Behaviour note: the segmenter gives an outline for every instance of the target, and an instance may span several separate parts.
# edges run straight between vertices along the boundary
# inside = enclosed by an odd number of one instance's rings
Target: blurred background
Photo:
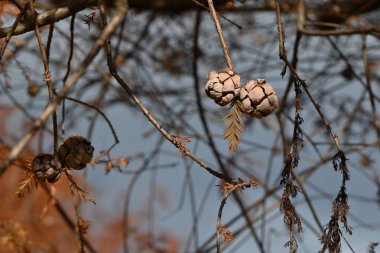
[[[151,0],[147,1],[129,1],[130,8],[123,23],[112,37],[111,44],[117,70],[163,128],[172,135],[187,137],[191,142],[184,144],[194,155],[222,174],[221,164],[231,177],[255,181],[259,187],[246,189],[228,198],[223,210],[222,223],[235,237],[229,242],[221,242],[222,252],[367,252],[375,252],[380,226],[379,210],[380,198],[379,156],[380,50],[380,3],[376,1],[280,1],[279,6],[284,30],[286,51],[290,63],[307,86],[298,89],[296,80],[279,56],[279,36],[275,0],[220,0],[214,2],[235,69],[240,74],[242,86],[250,80],[264,78],[274,87],[279,100],[279,107],[275,113],[263,119],[244,118],[244,129],[237,152],[230,152],[223,137],[224,125],[220,118],[228,114],[229,106],[222,107],[206,96],[204,89],[208,72],[227,68],[223,53],[206,1]],[[66,100],[57,107],[59,143],[69,136],[78,135],[86,137],[95,149],[92,162],[83,170],[70,172],[76,182],[96,204],[80,199],[75,192],[70,191],[70,183],[64,174],[57,183],[34,187],[21,200],[15,193],[22,182],[25,169],[36,154],[53,152],[53,127],[51,119],[36,134],[15,163],[0,173],[0,252],[216,252],[216,225],[218,212],[224,193],[222,189],[223,182],[183,155],[151,124],[126,92],[109,74],[105,52],[101,51],[88,67]],[[0,162],[5,162],[11,150],[25,135],[50,102],[44,75],[44,67],[35,33],[31,30],[11,38],[0,61]],[[50,13],[71,6],[68,17],[53,24],[40,27],[44,47],[48,45],[50,76],[55,92],[61,91],[65,79],[77,68],[102,30],[99,8],[91,1],[59,3],[37,0],[35,4],[37,13]],[[330,228],[333,213],[333,203],[341,189],[342,173],[333,167],[338,151],[324,120],[316,109],[321,110],[346,156],[350,180],[345,184],[349,207],[347,222],[352,229],[352,234],[347,233],[343,223],[339,221],[340,249],[323,249],[322,233]],[[283,201],[285,184],[280,184],[293,146],[298,146],[299,164],[293,168],[292,183],[298,187],[298,195],[290,200],[302,224],[302,233],[295,226],[290,229],[284,222]],[[25,1],[4,1],[0,3],[2,48],[7,33],[24,5]],[[295,144],[294,132],[295,125],[302,130],[301,140]],[[106,4],[108,19],[113,18],[112,0]],[[301,124],[294,122],[297,112],[303,120]],[[297,242],[298,250],[290,247],[289,242]],[[114,129],[119,143],[110,150],[115,143]],[[299,103],[303,110],[296,110],[295,104]]]

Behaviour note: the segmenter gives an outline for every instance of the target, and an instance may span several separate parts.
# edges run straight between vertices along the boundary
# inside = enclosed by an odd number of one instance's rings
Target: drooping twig
[[[32,17],[35,24],[35,31],[36,36],[38,43],[44,67],[44,82],[45,80],[47,85],[49,97],[50,104],[54,99],[54,88],[51,80],[51,76],[49,66],[49,61],[47,52],[43,45],[43,44],[41,36],[38,25],[36,25],[37,24],[37,20],[35,16],[34,4],[32,0],[29,0],[29,4],[31,9]],[[56,154],[58,149],[58,128],[56,110],[53,110],[51,114],[52,118],[53,126],[53,137],[54,141],[53,145],[54,149],[54,154]],[[51,36],[48,37],[51,38]],[[51,34],[50,32],[49,35]]]
[[[305,81],[300,78],[296,71],[287,59],[285,48],[285,35],[283,29],[280,12],[279,2],[276,0],[276,6],[277,20],[280,40],[279,49],[279,54],[281,61],[282,59],[289,69],[296,85],[300,85],[306,93],[309,99],[317,111],[327,131],[330,135],[337,150],[337,152],[333,159],[333,164],[335,171],[339,170],[342,174],[342,182],[339,193],[333,202],[332,209],[332,215],[328,224],[323,227],[321,242],[323,246],[320,252],[324,252],[327,248],[331,252],[340,252],[341,248],[340,239],[340,235],[339,220],[343,223],[347,233],[351,234],[353,232],[347,223],[347,216],[349,208],[348,201],[348,197],[346,193],[346,183],[350,178],[346,161],[348,160],[340,147],[338,138],[334,133],[327,119],[323,113],[319,105],[311,95]],[[299,13],[299,17],[304,14]],[[294,124],[297,124],[296,119]],[[296,105],[296,112],[297,110],[297,103]]]
[[[302,87],[315,108],[320,116],[321,119],[324,124],[327,131],[330,135],[338,151],[341,151],[340,146],[338,140],[338,138],[334,133],[327,119],[322,111],[320,106],[315,100],[311,94],[309,90],[305,81],[305,80],[301,79],[296,71],[288,60],[285,49],[285,37],[282,23],[281,18],[281,14],[279,5],[277,0],[276,1],[276,6],[277,22],[279,34],[279,56],[281,60],[285,63],[287,68],[290,70],[294,80],[299,82]]]
[[[115,129],[112,124],[112,123],[104,113],[97,107],[93,105],[79,100],[71,97],[66,97],[66,99],[74,102],[88,107],[93,109],[101,115],[107,123],[111,131],[114,138],[114,143],[117,144],[120,142],[115,130]]]
[[[70,45],[69,56],[67,61],[67,65],[66,72],[62,80],[63,85],[65,85],[66,82],[71,70],[71,63],[74,51],[74,31],[75,25],[74,27],[75,21],[75,15],[76,17],[75,13],[71,18],[70,27]],[[62,104],[61,117],[62,115],[61,131],[62,135],[61,138],[64,138],[65,134],[65,109],[65,99],[63,99]]]
[[[238,28],[240,29],[244,28],[242,26],[231,20],[225,16],[220,13],[217,12],[217,15],[234,25]],[[210,8],[206,7],[208,6],[204,4],[197,0],[192,0],[193,2],[209,11],[210,11]]]
[[[224,206],[228,198],[233,192],[237,190],[241,190],[245,188],[253,187],[257,187],[257,183],[250,181],[244,181],[238,180],[238,182],[234,183],[227,183],[227,181],[223,187],[225,192],[225,194],[220,204],[220,205],[217,218],[216,233],[216,237],[217,253],[220,253],[220,242],[222,238],[220,237],[222,236],[224,241],[228,242],[229,241],[233,239],[232,235],[221,222],[222,214]]]

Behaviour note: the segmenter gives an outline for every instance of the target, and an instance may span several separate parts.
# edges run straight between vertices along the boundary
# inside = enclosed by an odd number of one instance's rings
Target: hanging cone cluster
[[[261,118],[270,115],[278,106],[278,100],[275,92],[270,84],[264,79],[251,80],[242,88],[240,88],[240,76],[234,71],[230,69],[219,71],[212,71],[208,73],[205,89],[206,94],[218,104],[222,106],[238,101],[242,102],[242,109],[244,113],[256,118]]]
[[[240,90],[239,98],[242,103],[242,107],[245,113],[247,113],[253,117],[258,118],[266,117],[272,113],[278,106],[278,100],[276,94],[273,89],[271,85],[267,83],[265,79],[259,79],[255,80],[251,80]]]
[[[230,69],[226,69],[218,72],[216,71],[212,71],[208,73],[206,87],[205,85],[205,90],[206,94],[218,104],[224,106],[232,102],[239,93],[240,89],[240,77],[237,73]]]
[[[72,136],[68,138],[59,146],[57,155],[47,154],[40,154],[36,156],[33,160],[31,164],[32,170],[36,176],[39,181],[44,182],[54,183],[58,180],[63,169],[74,169],[79,170],[84,169],[91,160],[93,156],[94,148],[89,141],[85,138],[81,136]]]

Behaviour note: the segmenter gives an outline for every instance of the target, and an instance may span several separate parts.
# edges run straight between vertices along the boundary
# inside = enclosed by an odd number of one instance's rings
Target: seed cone
[[[84,169],[91,160],[93,156],[94,148],[91,144],[92,143],[85,138],[80,136],[71,136],[65,140],[58,150],[58,156],[63,165],[64,166],[70,169],[75,169],[79,170]]]
[[[51,154],[38,154],[33,160],[31,166],[33,171],[38,179],[38,180],[43,181],[48,181],[49,183],[53,183],[57,181],[58,181],[61,172],[62,166],[57,156],[55,156]]]
[[[224,106],[232,102],[239,93],[240,89],[240,77],[237,73],[230,69],[226,69],[218,72],[214,71],[209,72],[207,76],[207,82],[205,87],[205,91],[208,97],[212,98],[218,105]]]
[[[267,83],[265,79],[259,79],[255,80],[250,80],[240,91],[239,97],[242,103],[242,107],[244,112],[256,118],[260,118],[265,117],[271,114],[278,106],[278,100],[276,94],[271,85]]]

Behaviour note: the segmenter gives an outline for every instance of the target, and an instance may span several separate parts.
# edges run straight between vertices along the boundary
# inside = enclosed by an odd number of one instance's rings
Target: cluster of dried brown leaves
[[[220,224],[221,225],[218,225],[217,229],[219,233],[222,237],[224,242],[229,242],[233,240],[233,236],[232,232],[227,229],[224,225]]]
[[[352,230],[347,221],[347,217],[349,209],[348,200],[348,196],[346,192],[346,184],[350,177],[347,165],[347,159],[342,151],[338,151],[338,153],[334,157],[332,162],[335,170],[337,171],[341,171],[342,175],[342,184],[339,192],[332,204],[332,215],[328,224],[323,227],[323,233],[321,238],[322,248],[319,252],[323,252],[327,249],[331,252],[341,253],[341,231],[339,227],[339,221],[342,223],[345,229],[348,234],[352,234]]]

